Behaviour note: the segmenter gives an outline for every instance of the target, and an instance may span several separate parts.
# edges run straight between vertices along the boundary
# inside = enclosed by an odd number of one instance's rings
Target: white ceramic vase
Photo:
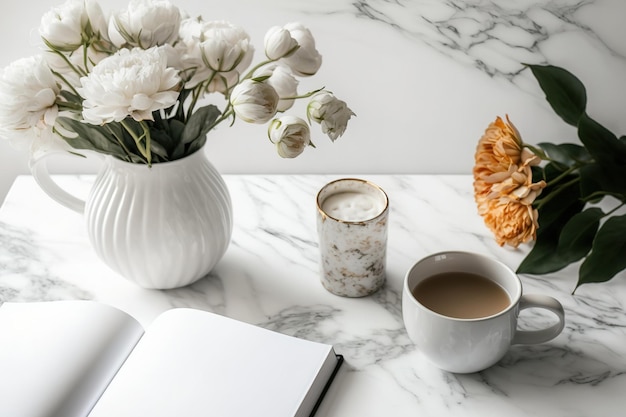
[[[219,173],[207,158],[202,149],[180,160],[154,164],[150,166],[125,162],[107,155],[86,201],[78,199],[59,187],[50,177],[46,164],[47,154],[31,162],[31,171],[42,189],[55,200],[69,208],[84,214],[88,236],[98,256],[108,265],[122,276],[145,288],[166,289],[188,285],[207,275],[221,258],[229,245],[232,231],[232,205],[227,187]]]

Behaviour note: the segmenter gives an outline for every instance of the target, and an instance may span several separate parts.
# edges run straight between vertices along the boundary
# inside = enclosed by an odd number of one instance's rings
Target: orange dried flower
[[[531,167],[541,162],[540,158],[524,146],[519,133],[507,116],[507,123],[499,117],[489,125],[477,146],[474,169],[474,192],[479,214],[484,218],[485,223],[495,235],[497,242],[501,245],[508,244],[515,247],[522,243],[536,238],[538,212],[531,205],[546,185],[544,181],[533,183]]]
[[[536,238],[538,212],[532,206],[504,198],[487,200],[482,206],[484,222],[494,234],[497,243],[501,246],[505,244],[515,247],[522,243],[525,243]]]

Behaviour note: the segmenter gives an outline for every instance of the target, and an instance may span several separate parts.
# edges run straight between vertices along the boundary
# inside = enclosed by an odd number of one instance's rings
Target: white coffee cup
[[[482,255],[466,252],[441,252],[427,257],[419,261],[407,272],[404,284],[402,302],[404,323],[408,334],[419,350],[436,366],[447,371],[457,373],[470,373],[483,370],[497,363],[505,354],[512,344],[533,344],[546,342],[557,336],[564,328],[564,311],[562,305],[554,298],[543,295],[522,294],[522,284],[517,275],[504,264],[496,260]],[[500,311],[485,317],[463,319],[440,314],[426,307],[416,299],[414,292],[419,284],[428,278],[451,272],[463,272],[482,276],[496,283],[507,292],[510,303]],[[520,311],[528,308],[542,308],[554,313],[558,321],[541,330],[517,330],[517,320]]]

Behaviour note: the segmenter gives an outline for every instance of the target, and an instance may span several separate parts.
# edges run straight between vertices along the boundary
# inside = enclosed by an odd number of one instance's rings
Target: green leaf
[[[177,144],[178,143],[182,141],[182,135],[184,131],[185,127],[184,123],[176,119],[170,119],[168,122],[169,127],[170,135],[174,140]]]
[[[545,151],[549,158],[552,160],[567,166],[571,166],[576,163],[582,163],[591,162],[592,158],[588,151],[582,146],[576,144],[566,143],[561,144],[543,143],[539,143],[538,146]]]
[[[597,282],[605,282],[611,279],[618,273],[626,268],[626,215],[610,217],[599,230],[593,243],[592,251],[582,264],[579,271],[579,278],[576,288],[583,284]]]
[[[115,139],[114,136],[100,127],[92,125],[66,117],[59,117],[56,121],[59,127],[66,131],[76,133],[76,137],[66,135],[62,132],[58,132],[69,145],[76,149],[80,149],[93,150],[98,152],[115,156],[126,159],[126,154],[123,149]]]
[[[537,239],[532,249],[522,261],[515,272],[520,273],[541,275],[557,271],[570,264],[562,259],[557,255],[558,237],[558,231],[555,227],[550,230],[545,230],[542,234],[537,236]]]
[[[587,114],[583,114],[579,120],[578,131],[578,135],[581,141],[585,146],[596,161],[603,164],[608,163],[622,166],[626,165],[626,143],[619,140],[614,134],[594,120],[590,118]]]
[[[538,220],[539,224],[538,234],[541,234],[542,229],[545,229],[554,224],[558,225],[559,229],[575,214],[581,211],[584,207],[584,203],[580,197],[580,189],[578,183],[572,183],[554,186],[550,186],[545,189],[536,201],[539,205],[539,216]]]
[[[528,65],[546,96],[547,100],[555,112],[567,123],[576,127],[579,119],[586,109],[586,91],[584,86],[580,80],[565,69],[549,65],[544,66],[538,65]]]
[[[626,170],[626,166],[620,166],[609,164],[603,164],[595,163],[584,166],[580,169],[581,187],[581,197],[589,202],[597,202],[607,195],[612,195],[621,201],[626,203]]]
[[[531,250],[520,264],[517,270],[518,273],[523,273],[541,275],[557,271],[572,263],[570,259],[558,250],[561,231],[570,220],[584,208],[584,204],[579,197],[579,190],[576,184],[571,184],[563,188],[556,194],[548,201],[539,208],[539,215],[538,219],[539,225],[536,242]],[[548,195],[555,190],[551,188],[543,192]]]
[[[581,259],[588,254],[591,249],[594,238],[599,227],[600,221],[605,214],[600,208],[590,208],[574,215],[565,225],[561,231],[559,238],[557,250],[560,258],[569,263],[575,262]]]
[[[598,202],[603,196],[601,195],[595,199],[591,197],[603,192],[603,188],[599,178],[602,174],[599,166],[596,162],[582,167],[579,172],[580,174],[580,182],[581,196],[585,201],[594,202]]]
[[[213,126],[214,123],[221,113],[217,107],[213,105],[209,105],[198,109],[190,116],[182,133],[182,143],[187,144],[197,139],[202,136],[205,136]]]

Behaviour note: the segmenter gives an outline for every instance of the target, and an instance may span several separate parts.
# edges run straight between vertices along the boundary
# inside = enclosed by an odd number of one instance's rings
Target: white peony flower
[[[52,73],[41,56],[19,59],[0,71],[0,134],[11,141],[16,147],[30,146],[32,140],[41,137],[45,138],[51,132],[58,113],[56,102],[60,89]]]
[[[119,47],[128,46],[148,49],[154,46],[160,46],[177,41],[181,20],[181,14],[178,8],[166,0],[153,1],[149,0],[132,0],[126,9],[113,15],[109,23],[109,37],[114,44]]]
[[[285,115],[277,119],[272,120],[268,129],[268,135],[271,142],[275,144],[279,155],[284,158],[294,158],[301,154],[307,146],[311,144],[310,133],[310,129],[306,121],[294,116],[289,115]]]
[[[298,80],[293,75],[288,68],[274,63],[262,67],[253,73],[253,78],[268,78],[263,81],[272,86],[278,94],[280,99],[276,111],[283,112],[291,108],[295,102],[295,98],[297,95]]]
[[[182,42],[186,47],[186,51],[183,55],[183,61],[188,72],[194,73],[186,83],[186,88],[192,88],[207,80],[212,80],[207,87],[207,92],[216,92],[227,93],[240,79],[241,74],[251,64],[254,52],[254,48],[247,33],[240,27],[224,21],[205,22],[199,19],[187,19],[182,22],[180,33]]]
[[[250,79],[246,79],[234,87],[231,93],[230,102],[237,117],[249,123],[256,123],[260,124],[269,121],[276,113],[279,97],[273,87],[267,84]]]
[[[323,133],[328,135],[330,139],[334,141],[344,133],[347,127],[347,124],[350,118],[355,115],[345,102],[338,99],[331,93],[327,91],[323,91],[314,95],[311,99],[307,107],[307,114],[308,118],[320,124]]]
[[[82,88],[78,89],[84,99],[83,106],[83,118],[89,123],[99,125],[115,121],[121,121],[128,116],[138,121],[145,120],[153,120],[152,112],[173,106],[177,101],[179,94],[178,89],[181,80],[175,69],[167,67],[167,55],[162,48],[154,47],[147,50],[136,48],[131,50],[122,49],[115,54],[101,61],[87,77],[81,78]]]
[[[321,66],[322,62],[322,58],[315,46],[315,41],[310,31],[300,23],[295,22],[285,25],[284,28],[290,32],[292,38],[298,42],[299,48],[292,54],[284,58],[284,62],[289,66],[296,75],[301,76],[310,76],[315,74]]]
[[[271,60],[276,60],[293,54],[299,47],[298,42],[293,38],[288,30],[282,27],[274,26],[267,31],[264,38],[265,54]]]
[[[99,4],[92,0],[68,0],[63,4],[53,8],[44,14],[42,17],[39,29],[39,33],[48,46],[59,51],[71,52],[79,48],[84,43],[88,43],[93,41],[97,41],[107,33],[107,24]]]

